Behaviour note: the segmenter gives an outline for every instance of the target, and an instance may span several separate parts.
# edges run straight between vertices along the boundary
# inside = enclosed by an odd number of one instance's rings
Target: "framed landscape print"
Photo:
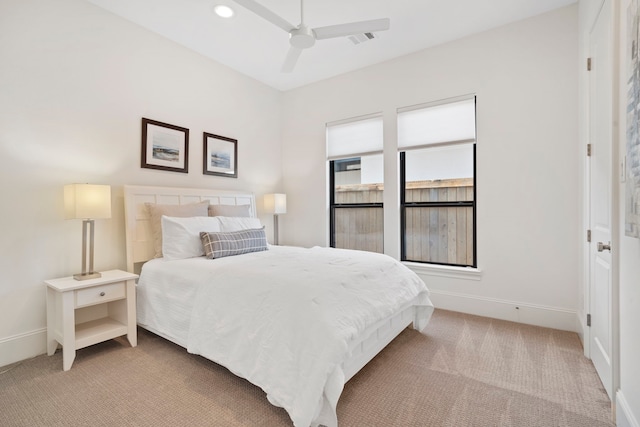
[[[640,44],[640,19],[637,0],[632,0],[627,11],[628,34],[627,71],[628,75],[627,88],[627,109],[626,174],[623,178],[625,181],[625,236],[640,238]]]
[[[146,168],[157,169],[177,172],[188,173],[188,148],[189,130],[181,127],[144,118],[142,120],[142,144],[141,167]]]
[[[205,132],[203,135],[203,174],[210,175],[214,175],[237,178],[237,140]]]

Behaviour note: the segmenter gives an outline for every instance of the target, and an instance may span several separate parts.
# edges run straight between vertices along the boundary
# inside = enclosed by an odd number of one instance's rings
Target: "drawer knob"
[[[101,296],[105,296],[105,292],[100,292],[100,296],[103,297]]]

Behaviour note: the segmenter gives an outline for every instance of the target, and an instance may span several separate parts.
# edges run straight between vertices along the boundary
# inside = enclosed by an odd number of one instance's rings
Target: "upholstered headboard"
[[[251,216],[256,217],[255,197],[252,193],[200,188],[179,188],[144,186],[124,185],[124,194],[125,221],[126,235],[127,267],[128,271],[138,273],[142,264],[155,256],[149,216],[145,203],[182,205],[201,202],[207,200],[214,205],[249,205]]]

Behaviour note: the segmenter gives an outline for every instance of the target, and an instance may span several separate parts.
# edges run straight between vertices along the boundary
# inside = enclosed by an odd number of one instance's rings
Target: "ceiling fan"
[[[303,50],[313,46],[316,40],[328,39],[366,33],[389,30],[390,24],[390,20],[386,18],[313,28],[307,27],[304,23],[304,4],[302,0],[300,9],[301,17],[299,26],[295,26],[262,5],[253,0],[233,0],[238,4],[253,12],[266,20],[288,32],[290,36],[290,47],[286,57],[282,68],[282,72],[290,72],[294,69],[298,59]]]

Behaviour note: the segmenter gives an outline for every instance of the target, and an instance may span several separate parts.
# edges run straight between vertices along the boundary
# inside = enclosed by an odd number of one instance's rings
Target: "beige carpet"
[[[339,426],[461,426],[567,427],[614,426],[610,419],[610,403],[590,361],[583,357],[577,334],[438,310],[423,335],[408,328],[346,385],[338,407]],[[61,351],[50,357],[44,355],[0,370],[0,426],[291,426],[285,410],[271,406],[260,389],[231,374],[225,369],[141,329],[138,348],[130,348],[122,341],[114,340],[80,350],[70,371],[63,373]]]

